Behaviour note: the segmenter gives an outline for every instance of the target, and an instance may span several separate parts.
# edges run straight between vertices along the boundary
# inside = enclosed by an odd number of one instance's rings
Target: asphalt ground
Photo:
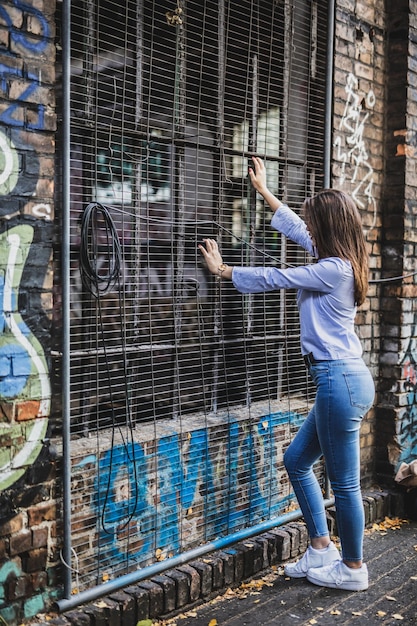
[[[369,587],[366,591],[352,592],[318,587],[303,579],[290,579],[286,577],[282,566],[272,567],[234,589],[226,589],[223,594],[198,607],[169,620],[153,622],[162,626],[272,626],[301,626],[305,625],[330,626],[346,625],[375,626],[417,626],[417,522],[386,518],[385,522],[377,524],[366,530],[364,545],[364,559],[369,569]]]

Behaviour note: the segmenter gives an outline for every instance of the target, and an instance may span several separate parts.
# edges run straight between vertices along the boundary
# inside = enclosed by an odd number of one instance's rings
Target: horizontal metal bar
[[[255,335],[251,336],[243,336],[239,338],[222,340],[214,337],[209,341],[207,340],[191,343],[183,343],[173,344],[169,343],[153,344],[144,344],[107,348],[76,350],[71,351],[70,357],[83,357],[120,354],[123,354],[140,351],[153,352],[161,350],[172,350],[180,348],[186,348],[195,349],[196,345],[203,347],[209,347],[223,345],[229,345],[267,341],[280,341],[288,343],[291,339],[298,340],[300,335],[289,336],[291,335]],[[62,353],[58,351],[51,351],[51,356],[56,357],[62,357]]]
[[[169,569],[179,566],[209,553],[229,547],[233,544],[249,538],[302,517],[301,509],[290,512],[263,522],[254,526],[243,529],[225,537],[208,543],[179,555],[122,576],[114,580],[96,586],[67,598],[61,599],[55,602],[55,608],[60,612],[64,612],[128,586],[149,578]],[[334,502],[334,497],[324,501],[326,507],[332,506]]]
[[[156,143],[183,147],[198,148],[202,151],[217,153],[221,152],[222,158],[224,155],[233,156],[237,156],[248,159],[252,156],[258,156],[270,162],[276,162],[284,166],[293,165],[303,167],[307,164],[304,159],[297,159],[286,156],[280,156],[235,149],[223,145],[221,149],[215,143],[211,144],[198,142],[198,135],[190,135],[188,137],[181,137],[170,135],[153,136],[148,133],[139,131],[132,128],[125,131],[125,136],[130,136],[151,143]],[[86,119],[81,120],[77,118],[71,120],[73,129],[76,128],[83,131],[89,128],[100,129],[100,124],[90,122]],[[311,159],[307,162],[309,166],[322,167],[322,160],[315,161]],[[103,125],[101,130],[108,132],[108,125]],[[196,141],[191,141],[192,136],[196,138]],[[75,130],[74,135],[76,136]]]

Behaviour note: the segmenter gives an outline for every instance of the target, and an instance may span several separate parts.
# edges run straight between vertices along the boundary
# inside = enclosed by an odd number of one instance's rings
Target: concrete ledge
[[[133,626],[142,620],[167,618],[196,606],[221,593],[231,586],[238,586],[244,581],[274,565],[281,564],[304,553],[308,542],[307,529],[301,520],[271,530],[251,539],[237,543],[228,549],[212,553],[205,558],[165,572],[164,574],[124,589],[109,596],[64,613],[45,622],[45,626]],[[404,512],[403,493],[376,490],[367,492],[363,496],[366,526],[382,521],[388,516],[402,516]],[[337,527],[334,506],[328,509],[329,532],[333,535],[337,535]]]

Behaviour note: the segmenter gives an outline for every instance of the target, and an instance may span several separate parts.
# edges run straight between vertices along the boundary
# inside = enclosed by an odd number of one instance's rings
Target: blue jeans
[[[310,373],[317,389],[315,403],[297,434],[284,455],[284,462],[305,520],[311,538],[326,536],[328,531],[322,491],[313,470],[314,464],[323,454],[327,472],[335,499],[337,526],[342,548],[343,559],[347,561],[362,561],[362,554],[364,523],[364,511],[360,486],[360,427],[362,418],[370,408],[374,400],[375,390],[372,377],[362,358],[316,362],[310,365]]]

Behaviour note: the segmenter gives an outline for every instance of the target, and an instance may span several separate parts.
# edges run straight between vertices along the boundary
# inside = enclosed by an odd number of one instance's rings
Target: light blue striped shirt
[[[272,267],[233,267],[232,278],[234,286],[242,293],[257,293],[287,288],[297,288],[297,301],[300,317],[300,328],[301,350],[303,355],[312,353],[316,360],[333,360],[349,358],[359,358],[362,354],[362,347],[354,328],[356,309],[354,298],[354,277],[350,262],[337,257],[329,257],[307,265],[283,269]],[[274,214],[271,223],[274,228],[302,247],[313,256],[317,256],[311,238],[304,221],[286,205],[282,205]]]

